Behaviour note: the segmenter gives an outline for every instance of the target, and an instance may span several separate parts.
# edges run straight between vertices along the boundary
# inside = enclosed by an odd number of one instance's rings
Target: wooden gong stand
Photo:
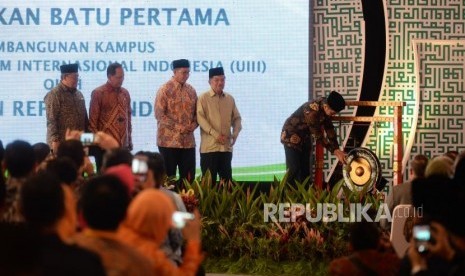
[[[394,145],[394,153],[393,170],[394,174],[393,181],[394,185],[403,183],[403,168],[402,164],[403,152],[402,118],[402,108],[406,105],[405,102],[395,101],[396,102],[380,101],[346,101],[346,106],[368,106],[372,107],[383,106],[387,106],[394,107],[394,116],[375,116],[371,117],[365,116],[332,116],[332,121],[361,122],[392,122],[394,129],[394,137],[393,141]],[[316,161],[315,168],[315,185],[321,189],[323,186],[323,165],[324,163],[323,144],[316,142],[315,157]]]

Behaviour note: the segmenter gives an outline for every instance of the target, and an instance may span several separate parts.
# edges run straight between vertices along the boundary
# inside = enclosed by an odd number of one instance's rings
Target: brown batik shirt
[[[313,139],[321,143],[326,149],[332,153],[339,148],[339,146],[333,124],[332,125],[331,117],[326,115],[322,105],[326,103],[326,98],[321,98],[317,100],[307,102],[300,107],[285,121],[281,135],[281,141],[284,145],[298,150],[302,150],[302,145],[305,143],[310,143]],[[326,133],[326,138],[324,134],[323,128]]]
[[[195,140],[193,132],[198,126],[196,115],[196,111],[197,95],[195,89],[187,83],[181,84],[173,78],[167,82],[158,90],[155,101],[155,115],[157,122],[157,144],[159,147],[178,148],[196,148]]]
[[[88,117],[83,94],[75,88],[70,88],[61,83],[60,82],[57,86],[47,93],[44,99],[46,107],[47,131],[47,141],[50,145],[54,142],[61,142],[65,140],[66,129],[85,131],[88,129]]]
[[[107,82],[107,83],[95,89],[92,93],[89,112],[90,128],[92,132],[102,131],[114,137],[119,143],[121,147],[132,150],[132,137],[131,108],[131,100],[128,90],[122,87],[116,89]]]

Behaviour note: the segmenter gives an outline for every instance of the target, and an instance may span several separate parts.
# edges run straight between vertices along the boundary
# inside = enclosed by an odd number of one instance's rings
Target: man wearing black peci
[[[298,108],[285,122],[281,134],[281,142],[284,146],[286,159],[286,165],[288,172],[288,183],[294,185],[295,181],[302,182],[311,174],[312,166],[310,159],[314,140],[322,143],[325,148],[337,157],[340,162],[345,163],[345,153],[340,150],[333,124],[330,118],[345,108],[345,100],[338,92],[332,91],[328,97],[322,97],[316,100],[307,102]]]

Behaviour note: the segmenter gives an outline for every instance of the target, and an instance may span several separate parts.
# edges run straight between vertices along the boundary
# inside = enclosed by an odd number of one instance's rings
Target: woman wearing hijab
[[[171,261],[161,249],[161,245],[166,238],[169,230],[173,225],[172,219],[175,207],[171,199],[164,193],[158,190],[152,189],[146,189],[139,193],[132,201],[128,209],[126,218],[120,228],[118,235],[121,240],[129,245],[134,247],[145,256],[151,260],[154,270],[157,275],[196,275],[197,270],[203,258],[200,251],[201,247],[200,236],[200,222],[199,215],[197,211],[193,220],[187,222],[183,230],[183,235],[187,242],[184,254],[182,265],[178,267]]]

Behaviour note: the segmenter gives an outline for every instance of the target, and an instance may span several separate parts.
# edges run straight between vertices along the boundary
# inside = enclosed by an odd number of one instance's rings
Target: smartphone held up
[[[175,228],[180,229],[184,228],[187,222],[187,221],[192,220],[195,218],[195,215],[191,213],[185,212],[175,211],[173,214],[172,218],[173,224]]]
[[[415,245],[418,252],[422,254],[424,254],[428,252],[429,242],[430,244],[431,238],[431,233],[430,226],[428,225],[415,225],[413,228],[413,237],[415,241]]]
[[[93,144],[95,139],[95,137],[94,133],[82,133],[80,137],[80,140],[83,145],[84,146],[88,146]]]
[[[132,161],[132,172],[133,174],[139,182],[144,182],[146,179],[148,171],[148,167],[147,160],[141,157],[135,157]]]

